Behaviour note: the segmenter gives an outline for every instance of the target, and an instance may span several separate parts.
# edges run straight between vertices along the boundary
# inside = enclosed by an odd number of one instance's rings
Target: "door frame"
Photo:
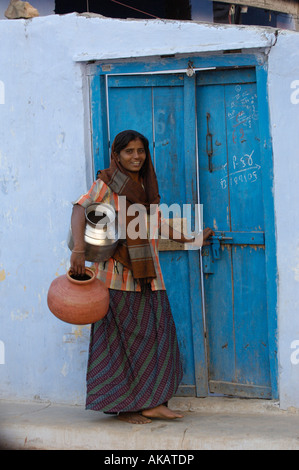
[[[261,52],[246,54],[234,52],[230,53],[217,53],[206,56],[181,54],[177,56],[159,57],[145,57],[137,59],[108,59],[87,65],[87,75],[89,80],[91,132],[91,142],[94,173],[97,169],[109,166],[109,154],[108,149],[110,144],[106,130],[108,125],[107,90],[107,78],[112,75],[130,75],[186,72],[188,65],[196,71],[221,68],[232,69],[243,67],[254,67],[256,74],[257,98],[258,102],[261,160],[262,188],[264,206],[265,228],[265,256],[268,326],[268,336],[270,371],[272,394],[272,399],[278,399],[277,331],[277,295],[278,283],[276,249],[276,232],[273,191],[273,163],[267,83],[267,55]],[[191,312],[194,349],[196,396],[201,397],[208,396],[208,376],[206,356],[203,303],[201,286],[197,280],[201,280],[201,272],[197,251],[189,251],[188,255],[190,271]],[[186,126],[185,151],[185,173],[190,179],[190,174],[194,175],[194,184],[186,184],[186,196],[187,202],[197,202],[199,192],[196,187],[197,163],[195,156],[197,151],[195,138],[196,132],[196,87],[194,86],[196,74],[185,79],[185,100],[184,113],[185,121],[190,124]],[[194,97],[192,98],[192,86],[194,91]],[[194,120],[189,118],[194,114]]]

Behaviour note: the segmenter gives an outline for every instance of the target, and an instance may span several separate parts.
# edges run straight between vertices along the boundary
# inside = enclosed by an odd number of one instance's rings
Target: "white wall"
[[[85,376],[89,331],[89,327],[76,327],[59,322],[47,309],[46,297],[50,282],[58,275],[66,273],[70,253],[65,243],[70,219],[71,201],[87,189],[91,181],[91,161],[85,99],[84,66],[76,60],[128,57],[180,53],[217,51],[224,49],[268,48],[276,40],[273,30],[248,27],[207,25],[188,22],[145,20],[128,21],[115,19],[91,18],[72,15],[40,17],[30,20],[0,20],[0,36],[6,40],[0,55],[0,84],[4,90],[3,99],[0,91],[0,197],[0,340],[5,349],[5,361],[0,361],[0,396],[15,399],[31,399],[35,397],[56,402],[84,403]],[[290,363],[291,341],[299,339],[298,309],[299,293],[299,224],[296,212],[298,161],[296,154],[298,134],[298,106],[290,102],[290,82],[299,78],[298,62],[299,36],[295,33],[282,33],[270,53],[269,85],[275,168],[275,206],[277,218],[279,285],[279,332],[280,384],[282,407],[299,406],[299,365]]]
[[[277,251],[279,279],[278,317],[279,339],[280,402],[283,408],[293,405],[299,408],[299,218],[298,214],[299,188],[299,131],[299,33],[283,33],[279,35],[276,45],[272,48],[269,58],[269,95],[274,157],[274,174],[275,204],[277,227]]]

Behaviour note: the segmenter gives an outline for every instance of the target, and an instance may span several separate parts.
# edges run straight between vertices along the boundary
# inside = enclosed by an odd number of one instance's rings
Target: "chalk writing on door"
[[[241,143],[246,142],[244,135],[245,132],[244,127],[248,129],[252,129],[253,125],[253,121],[258,121],[258,112],[256,106],[257,94],[252,94],[248,91],[241,92],[241,88],[238,84],[235,88],[237,94],[233,98],[230,105],[227,115],[228,120],[233,120],[233,131],[232,135],[233,143],[236,143],[237,139],[239,135]]]
[[[228,177],[230,185],[240,185],[250,183],[254,183],[258,178],[258,174],[261,167],[255,163],[253,158],[254,150],[251,153],[242,155],[241,157],[233,155],[232,160],[232,168],[229,170],[233,170],[227,176],[227,162],[223,167],[226,173],[226,175],[221,178],[220,183],[222,189],[226,189],[228,184]]]

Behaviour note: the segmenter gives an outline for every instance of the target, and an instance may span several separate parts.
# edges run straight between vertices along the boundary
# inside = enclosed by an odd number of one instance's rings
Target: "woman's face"
[[[138,137],[136,140],[131,140],[128,144],[124,149],[119,152],[118,158],[123,168],[130,172],[134,173],[139,172],[143,165],[146,159],[146,154],[143,143]]]

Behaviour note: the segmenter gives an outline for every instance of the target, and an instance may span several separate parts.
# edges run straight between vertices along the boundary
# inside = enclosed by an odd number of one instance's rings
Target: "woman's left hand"
[[[209,245],[210,243],[208,239],[210,238],[208,237],[215,235],[214,231],[210,228],[206,228],[198,234],[195,238],[188,240],[188,244],[186,247],[187,250],[192,249],[196,250],[201,248],[202,246]]]
[[[203,245],[208,245],[211,243],[208,240],[210,237],[215,235],[215,232],[210,228],[205,228],[203,231]]]

